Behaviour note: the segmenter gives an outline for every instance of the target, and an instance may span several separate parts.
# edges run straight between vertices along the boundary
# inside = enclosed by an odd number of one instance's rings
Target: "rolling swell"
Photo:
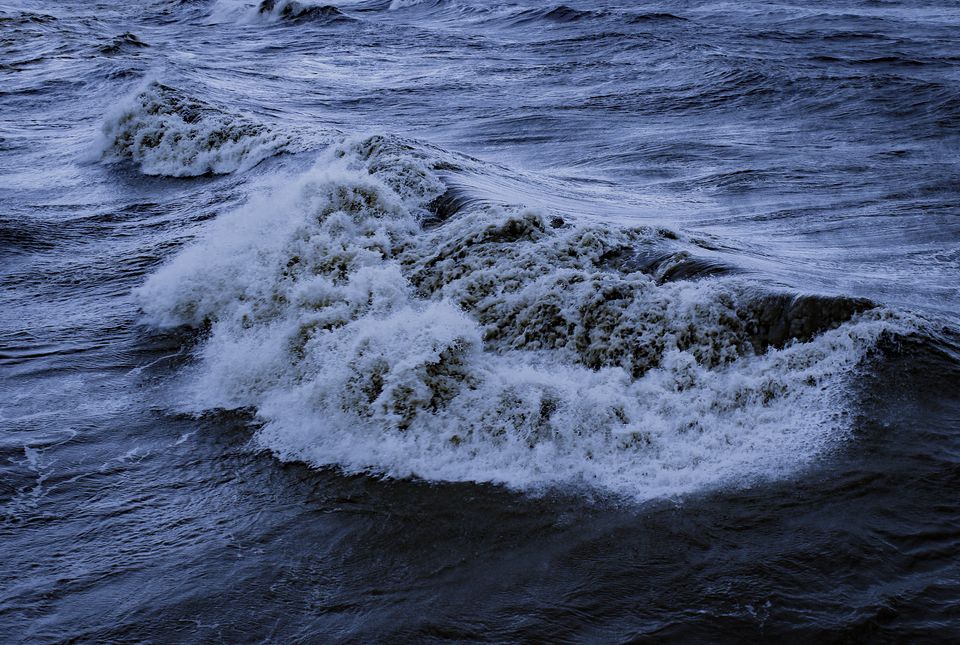
[[[281,457],[356,472],[449,481],[489,481],[526,489],[581,483],[638,499],[677,494],[725,483],[744,483],[791,474],[844,438],[851,412],[850,386],[881,338],[910,329],[909,322],[864,300],[778,292],[696,260],[698,246],[679,233],[656,227],[621,227],[570,220],[533,209],[463,202],[439,222],[431,207],[451,191],[437,171],[451,166],[415,143],[379,136],[334,145],[314,168],[217,221],[203,240],[179,255],[138,290],[146,321],[159,328],[186,326],[209,329],[196,370],[185,375],[198,408],[253,408],[263,423],[257,441]],[[623,259],[638,256],[661,258],[645,263]]]

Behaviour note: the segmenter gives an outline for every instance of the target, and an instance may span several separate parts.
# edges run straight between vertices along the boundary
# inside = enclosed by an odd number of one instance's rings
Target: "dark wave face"
[[[947,0],[818,2],[606,1],[561,4],[467,0],[150,0],[139,3],[23,0],[0,7],[0,631],[3,642],[755,642],[949,642],[960,638],[960,182],[960,8]]]

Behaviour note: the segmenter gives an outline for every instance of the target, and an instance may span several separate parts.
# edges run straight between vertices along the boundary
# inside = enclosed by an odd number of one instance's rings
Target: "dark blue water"
[[[483,3],[464,0],[323,3],[149,0],[141,3],[20,1],[0,5],[0,636],[4,642],[537,642],[950,641],[960,637],[960,38],[960,8],[948,1]]]

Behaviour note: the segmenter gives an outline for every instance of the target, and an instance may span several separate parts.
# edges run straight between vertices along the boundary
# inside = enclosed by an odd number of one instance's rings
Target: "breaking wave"
[[[182,177],[209,174],[226,174],[251,168],[267,158],[291,149],[291,139],[247,118],[221,110],[204,102],[185,96],[182,92],[157,82],[151,82],[122,104],[105,122],[97,149],[102,161],[111,162],[132,161],[144,174]]]
[[[282,458],[359,472],[447,481],[485,481],[523,489],[584,484],[639,500],[790,475],[846,438],[856,375],[881,338],[909,326],[894,313],[863,300],[783,293],[763,287],[696,255],[696,245],[682,234],[658,227],[619,227],[564,219],[550,212],[457,200],[438,172],[451,167],[417,144],[379,136],[332,146],[314,168],[253,197],[248,204],[214,222],[205,237],[151,277],[138,293],[147,322],[159,328],[187,326],[206,331],[188,380],[198,408],[253,408],[262,423],[256,441]]]

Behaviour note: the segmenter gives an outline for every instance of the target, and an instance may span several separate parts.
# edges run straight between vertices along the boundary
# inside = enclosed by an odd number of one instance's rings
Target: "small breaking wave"
[[[257,9],[258,14],[277,19],[297,22],[310,21],[332,22],[337,21],[349,21],[354,20],[332,5],[306,3],[295,0],[262,0]]]
[[[564,219],[545,211],[462,202],[438,219],[435,205],[452,201],[429,150],[384,136],[334,145],[314,168],[214,222],[207,236],[151,277],[138,293],[148,323],[160,328],[186,326],[208,330],[189,384],[199,408],[253,408],[263,423],[256,440],[280,457],[343,470],[446,481],[485,481],[527,490],[554,485],[587,485],[640,500],[791,475],[846,438],[855,375],[881,338],[907,326],[898,316],[862,300],[776,292],[696,257],[696,246],[681,233],[657,227],[619,227]]]
[[[104,123],[98,149],[100,160],[111,163],[129,161],[135,164],[143,174],[177,177],[198,176],[208,174],[227,174],[248,169],[279,153],[292,151],[292,139],[247,118],[221,110],[204,102],[188,97],[178,90],[157,82],[152,82],[123,103]]]

